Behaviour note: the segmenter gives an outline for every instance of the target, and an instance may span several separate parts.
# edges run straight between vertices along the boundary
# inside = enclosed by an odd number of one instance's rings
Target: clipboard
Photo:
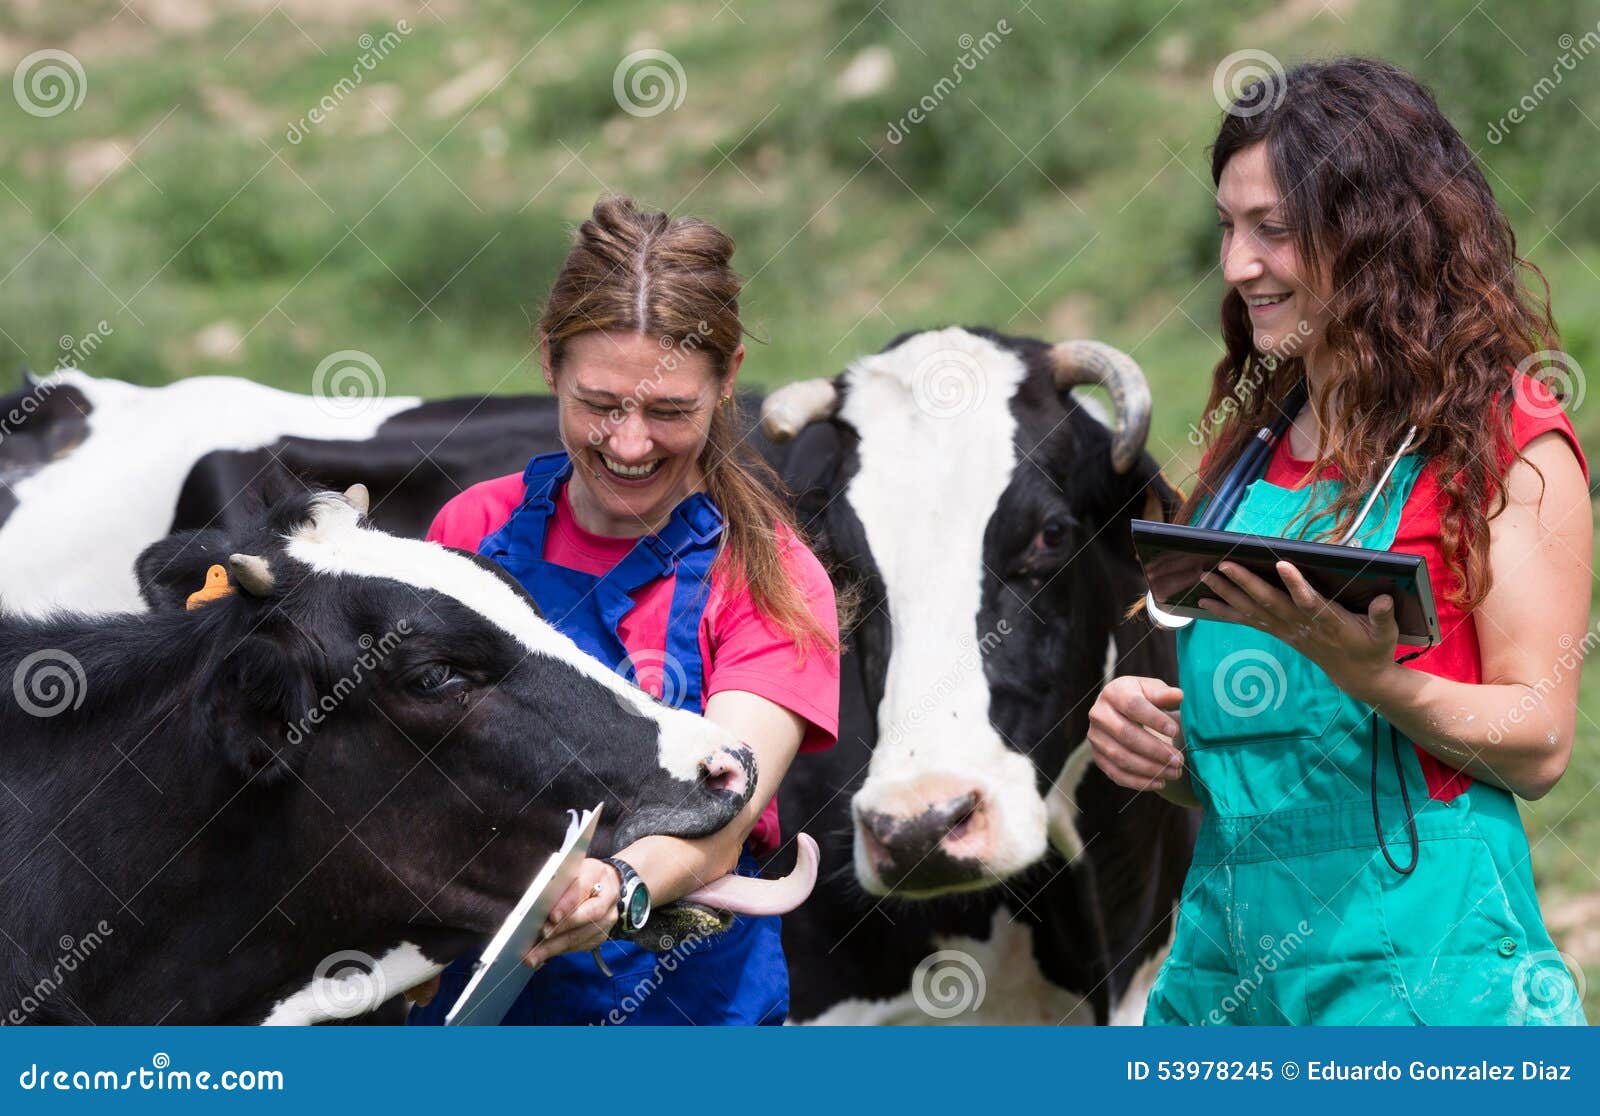
[[[570,810],[570,824],[560,849],[550,856],[483,952],[464,991],[447,1014],[444,1026],[497,1026],[502,1022],[533,972],[522,963],[522,958],[535,943],[550,911],[577,874],[581,862],[585,859],[603,807],[599,805],[580,814]]]

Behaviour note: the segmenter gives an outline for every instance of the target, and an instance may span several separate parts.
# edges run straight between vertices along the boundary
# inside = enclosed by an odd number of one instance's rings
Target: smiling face
[[[657,530],[685,497],[703,487],[704,479],[699,463],[716,407],[731,390],[743,347],[734,354],[727,375],[718,377],[713,355],[688,339],[663,346],[656,336],[633,332],[595,330],[576,335],[565,342],[559,368],[550,369],[546,358],[546,378],[557,395],[561,437],[575,464],[568,492],[580,525],[598,534],[634,538]]]
[[[1218,184],[1217,205],[1221,231],[1220,260],[1225,281],[1246,301],[1257,351],[1281,357],[1307,356],[1320,345],[1331,311],[1332,282],[1324,269],[1312,269],[1299,251],[1297,231],[1291,227],[1280,190],[1272,173],[1265,143],[1257,143],[1239,150],[1225,165]]]

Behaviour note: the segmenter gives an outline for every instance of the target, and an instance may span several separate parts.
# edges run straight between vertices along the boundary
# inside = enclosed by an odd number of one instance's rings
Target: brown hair
[[[641,209],[627,196],[605,196],[596,203],[591,217],[581,223],[538,323],[538,333],[548,345],[552,374],[560,367],[569,338],[593,330],[645,332],[657,338],[665,359],[704,350],[720,383],[743,336],[738,301],[742,280],[729,266],[736,245],[729,236],[703,220]],[[763,616],[803,648],[813,642],[834,652],[838,645],[817,620],[783,563],[780,524],[797,539],[803,538],[783,499],[781,482],[771,468],[743,444],[737,398],[715,407],[700,462],[709,495],[724,515],[723,555]]]
[[[1315,414],[1326,435],[1311,476],[1333,463],[1346,483],[1328,511],[1335,522],[1320,538],[1343,533],[1413,422],[1419,430],[1415,446],[1437,465],[1441,493],[1442,553],[1455,581],[1447,597],[1470,612],[1489,592],[1488,522],[1505,507],[1504,460],[1524,458],[1512,440],[1511,409],[1515,369],[1541,364],[1560,348],[1543,274],[1517,254],[1514,235],[1465,142],[1417,79],[1386,63],[1355,57],[1305,64],[1249,85],[1225,115],[1211,156],[1214,182],[1241,148],[1263,142],[1302,261],[1329,265],[1334,293],[1324,340],[1330,371]],[[1211,439],[1198,481],[1176,518],[1188,523],[1202,496],[1214,492],[1248,439],[1277,415],[1277,406],[1304,375],[1303,359],[1256,360],[1245,300],[1230,288],[1220,307],[1225,354],[1214,368],[1207,415],[1234,398],[1244,401]],[[1543,293],[1537,296],[1519,280],[1519,268],[1538,278]]]

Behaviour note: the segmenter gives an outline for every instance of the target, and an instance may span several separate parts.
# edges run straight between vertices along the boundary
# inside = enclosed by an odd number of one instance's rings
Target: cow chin
[[[1030,776],[1024,781],[973,772],[942,772],[893,781],[868,780],[852,801],[855,870],[859,884],[870,894],[920,900],[991,887],[1037,863],[1047,851],[1047,809]]]

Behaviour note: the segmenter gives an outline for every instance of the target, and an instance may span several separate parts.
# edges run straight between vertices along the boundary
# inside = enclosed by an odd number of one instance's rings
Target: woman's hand
[[[542,930],[542,940],[524,955],[524,964],[534,967],[561,953],[595,950],[604,942],[617,919],[617,904],[621,889],[620,875],[615,868],[603,860],[585,859],[580,866],[578,874],[552,909]]]
[[[1178,779],[1182,776],[1183,756],[1170,740],[1180,732],[1178,713],[1183,691],[1157,678],[1121,675],[1106,682],[1089,714],[1090,725],[1087,736],[1096,763],[1114,783],[1138,791],[1165,789],[1167,779]]]
[[[1225,562],[1201,579],[1224,603],[1203,599],[1198,604],[1220,620],[1242,623],[1276,637],[1317,664],[1338,688],[1361,701],[1378,691],[1380,682],[1395,668],[1394,656],[1399,634],[1392,597],[1386,594],[1373,599],[1364,617],[1321,595],[1290,562],[1280,560],[1275,567],[1290,592],[1286,593],[1233,562]]]

